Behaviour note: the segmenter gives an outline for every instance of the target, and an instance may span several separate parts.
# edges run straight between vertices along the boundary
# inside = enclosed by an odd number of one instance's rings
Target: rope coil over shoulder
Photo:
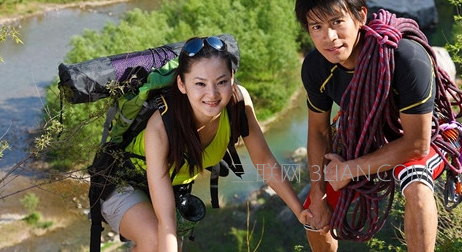
[[[391,86],[395,68],[394,52],[402,38],[409,38],[421,44],[429,54],[435,68],[437,92],[435,99],[435,115],[433,119],[431,146],[445,150],[449,158],[439,152],[445,163],[455,171],[461,173],[460,152],[449,142],[443,139],[440,122],[455,123],[455,119],[461,115],[454,116],[451,106],[455,105],[461,108],[461,91],[456,87],[447,74],[436,64],[436,57],[426,38],[414,20],[405,18],[398,18],[394,15],[384,10],[380,10],[367,25],[363,26],[365,38],[365,43],[356,63],[355,72],[351,81],[341,100],[341,114],[338,131],[334,138],[333,150],[341,150],[339,154],[347,160],[355,159],[373,151],[388,143],[384,130],[382,125],[387,125],[395,133],[399,135],[403,134],[399,118],[399,111],[390,94]],[[339,202],[330,221],[331,233],[338,240],[368,241],[383,227],[392,205],[395,187],[392,170],[377,174],[362,177],[352,182],[341,191]],[[446,94],[450,95],[453,100],[452,104]],[[385,205],[378,203],[386,199]],[[347,101],[349,106],[344,106]]]

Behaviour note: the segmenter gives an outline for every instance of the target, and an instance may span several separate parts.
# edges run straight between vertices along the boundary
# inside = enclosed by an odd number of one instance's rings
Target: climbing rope
[[[450,160],[441,152],[439,152],[445,163],[455,171],[461,172],[460,152],[454,145],[440,134],[440,123],[447,122],[458,130],[462,129],[455,121],[462,114],[454,115],[451,106],[459,106],[459,112],[462,104],[462,93],[452,82],[448,76],[436,63],[436,58],[426,38],[414,20],[405,18],[398,18],[394,15],[384,10],[380,10],[367,25],[362,26],[365,42],[356,64],[355,72],[351,81],[341,100],[341,114],[338,131],[334,138],[334,150],[341,150],[340,154],[347,160],[355,159],[374,151],[389,142],[384,131],[384,125],[388,126],[397,136],[403,134],[399,118],[399,111],[390,93],[392,80],[395,68],[394,51],[403,37],[411,39],[421,44],[426,49],[433,61],[435,69],[437,92],[435,100],[436,114],[433,118],[432,139],[432,145],[443,150]],[[393,200],[395,185],[392,170],[377,174],[360,177],[341,190],[339,202],[330,221],[332,235],[339,240],[368,241],[380,230],[389,214]],[[453,99],[451,104],[446,93]]]

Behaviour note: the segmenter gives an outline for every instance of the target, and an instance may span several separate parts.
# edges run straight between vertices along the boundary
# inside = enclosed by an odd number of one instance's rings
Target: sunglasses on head
[[[199,38],[195,38],[187,42],[184,46],[182,50],[182,52],[191,57],[195,56],[205,45],[205,43],[206,43],[213,48],[219,51],[224,51],[226,48],[226,44],[222,40],[217,37],[211,36],[213,37]]]

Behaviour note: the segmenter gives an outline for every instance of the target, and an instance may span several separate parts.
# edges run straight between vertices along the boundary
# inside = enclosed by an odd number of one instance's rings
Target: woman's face
[[[351,14],[341,10],[340,9],[336,15],[327,15],[321,18],[312,13],[307,17],[309,34],[313,41],[317,50],[330,62],[334,64],[339,64],[348,69],[353,69],[357,60],[358,55],[361,48],[358,48],[358,44],[360,36],[360,28],[366,20],[367,14],[366,8],[364,7],[361,12],[364,19],[360,21],[353,19]]]
[[[195,120],[200,123],[208,122],[210,118],[219,114],[226,106],[230,100],[232,95],[233,76],[228,68],[225,60],[215,57],[210,58],[203,58],[193,63],[191,66],[190,72],[184,75],[184,83],[178,75],[177,80],[179,90],[188,97],[190,103],[194,114]]]

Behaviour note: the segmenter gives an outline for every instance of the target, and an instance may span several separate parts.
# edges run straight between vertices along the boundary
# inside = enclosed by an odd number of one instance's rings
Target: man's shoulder
[[[302,71],[307,70],[311,71],[312,72],[317,70],[321,71],[321,69],[326,69],[330,70],[330,69],[333,65],[333,64],[326,60],[318,50],[314,49],[306,55],[303,62]]]
[[[306,55],[304,59],[304,64],[308,64],[310,65],[320,63],[324,63],[328,61],[321,55],[321,53],[316,49],[315,49],[306,54]]]
[[[406,38],[404,38],[399,41],[398,47],[395,51],[395,54],[396,60],[411,61],[415,60],[416,59],[425,59],[429,60],[428,53],[424,47],[423,45],[422,45],[418,42],[414,40]]]

